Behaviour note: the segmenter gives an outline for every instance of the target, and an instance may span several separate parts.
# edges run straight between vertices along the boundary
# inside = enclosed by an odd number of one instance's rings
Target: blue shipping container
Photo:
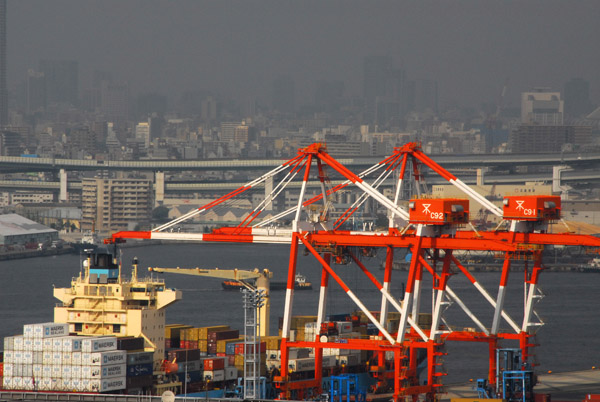
[[[153,364],[151,363],[147,363],[145,364],[141,364],[131,365],[127,366],[127,372],[126,376],[129,377],[135,377],[139,376],[152,375],[153,373]]]

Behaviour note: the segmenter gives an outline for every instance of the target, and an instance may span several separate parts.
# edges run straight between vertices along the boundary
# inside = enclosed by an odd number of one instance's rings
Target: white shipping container
[[[82,339],[80,338],[82,337],[72,336],[61,337],[62,341],[62,351],[65,352],[76,352],[81,351],[81,345]]]
[[[125,389],[126,387],[126,377],[116,377],[118,378],[100,379],[95,379],[90,381],[90,385],[93,392],[104,392],[116,390]]]
[[[49,365],[53,364],[53,353],[48,351],[44,351],[43,353],[42,351],[42,363],[45,365]]]
[[[19,376],[14,376],[12,379],[12,383],[13,389],[21,389],[23,384],[23,378]]]
[[[91,365],[92,361],[92,354],[90,353],[82,352],[81,355],[81,363],[79,363],[83,366],[87,365]]]
[[[100,379],[119,377],[124,377],[127,373],[126,364],[116,364],[118,365],[98,366],[93,366],[91,372],[91,378],[95,379],[102,378]]]
[[[3,349],[5,353],[8,351],[13,351],[14,349],[14,341],[15,337],[11,336],[4,338],[3,347]]]
[[[34,364],[32,367],[32,373],[33,377],[38,378],[42,378],[43,376],[43,365],[41,364]]]
[[[25,324],[23,328],[23,336],[26,337],[33,338],[34,336],[34,325],[36,324]]]
[[[71,365],[72,363],[72,356],[71,352],[62,352],[61,364],[64,365]]]
[[[355,354],[350,354],[352,355],[346,355],[338,356],[338,364],[341,366],[351,367],[356,366],[359,364],[359,356]]]
[[[216,370],[208,371],[206,369],[203,373],[203,377],[205,381],[217,382],[224,381],[225,377],[225,371],[223,370]]]
[[[92,390],[91,384],[91,380],[82,378],[80,385],[81,391],[84,392],[91,392]]]
[[[52,390],[52,386],[53,380],[49,378],[42,378],[42,379],[38,381],[38,389],[41,391],[50,391]]]
[[[81,379],[82,373],[82,366],[78,365],[72,365],[72,374],[71,372],[72,379]]]
[[[309,357],[309,349],[305,348],[290,348],[289,351],[289,359],[298,359],[305,358]]]
[[[182,373],[194,371],[199,371],[203,369],[202,364],[200,361],[188,361],[190,362],[185,362],[177,363],[178,365],[178,373]]]
[[[2,381],[3,387],[4,389],[9,390],[13,389],[12,383],[13,379],[14,378],[5,376],[3,378],[3,383]]]
[[[13,339],[13,350],[18,351],[23,351],[24,339],[26,339],[22,336],[14,336]]]
[[[288,362],[288,366],[290,370],[297,372],[301,372],[310,371],[315,369],[315,364],[314,359],[310,358],[300,358],[296,359],[290,359]]]
[[[44,378],[48,379],[52,378],[52,365],[43,365],[42,368],[42,378]]]
[[[72,379],[68,378],[63,378],[60,387],[62,391],[72,391],[73,389],[72,383]]]
[[[64,379],[68,379],[72,378],[72,366],[68,365],[63,365],[62,368],[62,377],[60,377]]]
[[[113,351],[101,352],[91,354],[91,365],[106,365],[119,364],[126,363],[127,360],[126,351],[122,350],[117,350]]]
[[[27,390],[34,390],[34,382],[32,377],[23,377],[22,389]]]
[[[48,352],[52,352],[53,344],[53,338],[44,338],[43,340],[42,338],[43,350],[43,351]]]
[[[352,331],[352,323],[350,322],[336,322],[337,329],[339,334],[344,334],[351,333]]]
[[[71,355],[71,363],[73,366],[77,366],[82,364],[82,353],[80,352],[73,352]]]
[[[77,378],[74,378],[71,380],[72,390],[79,392],[83,391],[81,388],[82,384],[81,379]]]
[[[55,352],[62,352],[63,347],[62,338],[64,337],[59,337],[55,338],[49,338],[51,342],[52,346],[52,351]]]
[[[280,359],[272,359],[268,358],[265,363],[267,370],[276,369],[280,370],[279,369],[281,368],[281,364]]]
[[[9,363],[5,362],[4,364],[3,371],[4,377],[10,377],[14,376],[15,372],[15,366],[13,363]]]
[[[225,381],[233,380],[238,378],[238,369],[235,367],[226,367],[225,370]]]
[[[41,352],[43,349],[43,340],[40,338],[34,338],[33,341],[32,350],[35,352]]]
[[[81,378],[84,379],[90,379],[91,377],[92,370],[92,366],[81,366]]]
[[[39,351],[34,351],[33,354],[33,364],[43,364],[43,352]]]
[[[115,350],[117,349],[117,339],[114,337],[103,337],[99,338],[86,338],[82,340],[81,347],[82,352],[99,352]]]
[[[62,375],[62,365],[58,364],[54,364],[50,367],[52,367],[51,378],[59,379]]]
[[[47,338],[60,337],[69,335],[69,325],[65,323],[58,323],[51,322],[47,323],[33,324],[34,328],[34,333],[33,334],[35,338]]]
[[[52,353],[52,364],[61,364],[62,360],[62,352],[59,352],[55,351],[53,352]]]
[[[33,364],[23,364],[25,365],[20,365],[20,373],[19,375],[23,377],[31,377],[33,374]]]
[[[6,350],[5,348],[4,353],[4,363],[13,363],[14,359],[14,351],[12,350]]]
[[[32,338],[25,338],[24,337],[22,350],[25,351],[33,351],[33,343],[34,339]]]

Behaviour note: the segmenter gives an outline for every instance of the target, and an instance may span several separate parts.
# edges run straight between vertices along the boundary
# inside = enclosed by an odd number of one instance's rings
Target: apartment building
[[[82,180],[82,220],[81,224],[82,230],[115,231],[133,229],[136,225],[148,222],[151,214],[152,200],[152,181],[142,179],[108,179],[94,178]]]

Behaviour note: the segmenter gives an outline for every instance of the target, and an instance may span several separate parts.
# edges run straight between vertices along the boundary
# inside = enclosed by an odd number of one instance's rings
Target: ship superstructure
[[[72,279],[71,288],[54,288],[54,296],[63,303],[54,309],[54,321],[58,323],[69,323],[69,333],[80,335],[97,336],[126,336],[143,337],[145,341],[145,350],[154,352],[154,363],[163,361],[165,353],[165,307],[181,299],[182,295],[181,291],[167,288],[163,280],[153,277],[137,278],[137,261],[134,260],[131,278],[126,280],[121,274],[121,267],[110,252],[98,252],[93,254],[89,254],[83,264],[83,269],[79,276]]]

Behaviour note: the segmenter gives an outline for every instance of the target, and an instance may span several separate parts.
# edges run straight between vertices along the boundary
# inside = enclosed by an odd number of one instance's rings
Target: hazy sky
[[[496,102],[505,81],[509,80],[507,100],[515,102],[519,93],[533,86],[546,86],[561,90],[565,82],[574,76],[586,79],[592,84],[592,101],[600,101],[600,1],[499,1],[485,0],[457,1],[247,0],[242,1],[160,0],[8,0],[8,80],[11,88],[21,81],[28,68],[37,68],[40,58],[73,59],[80,62],[80,88],[86,88],[92,69],[112,72],[130,84],[133,93],[157,91],[168,94],[171,99],[188,89],[211,89],[228,96],[254,96],[268,100],[273,79],[281,73],[293,76],[301,99],[312,99],[315,80],[340,79],[345,81],[348,94],[362,94],[362,58],[367,55],[385,54],[393,56],[396,66],[404,66],[408,78],[430,78],[439,81],[441,106],[452,100],[462,105],[477,105],[481,102]]]

